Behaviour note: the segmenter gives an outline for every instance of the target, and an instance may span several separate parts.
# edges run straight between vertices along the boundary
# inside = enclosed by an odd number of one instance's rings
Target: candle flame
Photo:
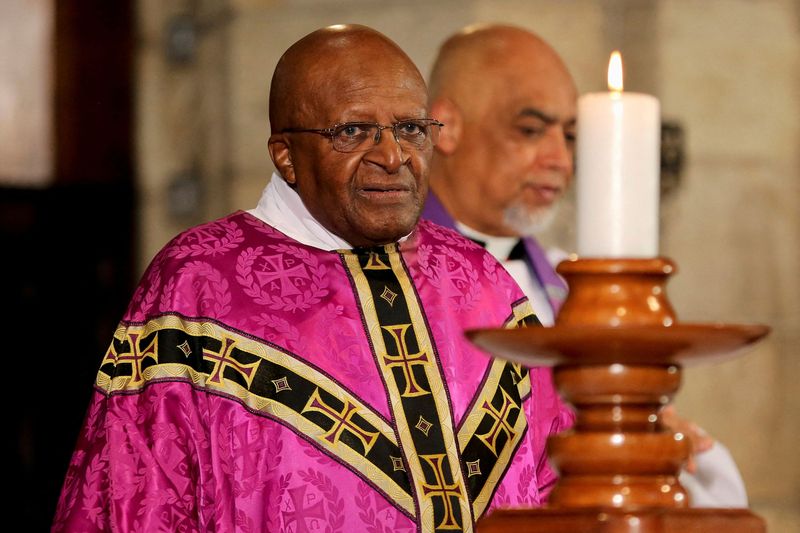
[[[623,72],[621,55],[619,51],[615,50],[611,54],[609,62],[607,78],[608,86],[609,90],[617,92],[621,92],[623,89]]]

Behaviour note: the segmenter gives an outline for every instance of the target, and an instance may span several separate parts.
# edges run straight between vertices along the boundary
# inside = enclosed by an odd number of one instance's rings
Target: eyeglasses
[[[402,149],[417,150],[436,144],[440,129],[444,124],[432,118],[424,118],[420,119],[406,120],[385,126],[369,122],[349,122],[336,124],[329,128],[321,129],[286,128],[280,133],[314,133],[329,137],[331,139],[334,150],[345,153],[367,151],[371,149],[380,142],[382,131],[386,129],[391,129],[394,137]]]

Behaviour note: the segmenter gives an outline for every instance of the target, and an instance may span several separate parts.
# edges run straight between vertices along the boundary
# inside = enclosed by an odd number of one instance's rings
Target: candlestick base
[[[714,532],[737,533],[766,533],[766,525],[760,517],[745,509],[655,509],[633,510],[598,508],[593,509],[569,510],[545,508],[541,509],[528,509],[498,510],[478,523],[477,533],[506,533],[510,531],[517,533],[643,533],[647,532],[668,533],[705,533]]]
[[[558,268],[569,284],[571,291],[553,328],[527,328],[515,330],[477,330],[466,333],[475,344],[500,357],[529,366],[552,366],[555,386],[563,398],[575,407],[577,419],[574,428],[548,439],[549,462],[561,473],[545,509],[498,511],[480,522],[480,531],[498,531],[513,528],[518,531],[682,531],[764,531],[763,520],[744,510],[688,509],[689,497],[678,481],[679,470],[689,456],[689,445],[682,435],[673,433],[661,423],[660,412],[679,390],[682,365],[732,358],[768,333],[769,327],[755,325],[679,324],[663,290],[666,279],[675,270],[674,263],[665,259],[588,260],[565,261]]]

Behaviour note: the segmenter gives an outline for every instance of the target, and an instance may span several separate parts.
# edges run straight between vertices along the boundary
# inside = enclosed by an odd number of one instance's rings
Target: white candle
[[[621,61],[613,56],[609,66],[609,92],[584,94],[578,101],[576,181],[578,218],[577,249],[579,255],[585,257],[654,257],[658,255],[658,207],[659,203],[660,127],[659,102],[655,97],[644,94],[622,92],[622,78]]]

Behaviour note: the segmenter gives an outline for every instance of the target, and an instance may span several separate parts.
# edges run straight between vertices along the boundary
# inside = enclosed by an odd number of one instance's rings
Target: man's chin
[[[549,228],[556,216],[557,212],[557,203],[549,206],[532,208],[524,205],[512,205],[507,208],[504,213],[504,224],[518,235],[524,237],[533,236],[544,231]]]
[[[365,228],[359,233],[358,237],[353,237],[352,240],[347,239],[353,246],[362,247],[379,246],[396,242],[410,234],[416,225],[416,223],[412,224],[393,224],[389,226],[385,226]]]

